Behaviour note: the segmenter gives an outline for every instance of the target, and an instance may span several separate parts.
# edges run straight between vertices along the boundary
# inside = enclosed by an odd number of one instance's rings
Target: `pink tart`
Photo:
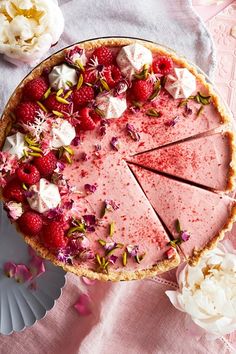
[[[139,166],[132,165],[131,168],[144,192],[162,221],[177,241],[176,245],[180,244],[180,247],[186,257],[191,258],[191,262],[194,263],[201,253],[215,243],[217,238],[223,236],[223,232],[231,226],[226,220],[232,220],[230,215],[234,214],[236,203],[230,197],[219,194],[175,180],[165,176],[154,173]],[[182,233],[185,233],[185,236],[188,240],[182,243]]]
[[[0,154],[0,176],[1,194],[7,213],[27,242],[44,257],[67,270],[81,276],[104,280],[124,280],[139,279],[156,275],[177,266],[183,253],[189,262],[196,263],[202,252],[215,245],[234,220],[234,201],[224,193],[233,189],[233,178],[235,174],[233,133],[227,128],[230,121],[218,97],[202,76],[184,60],[151,43],[129,39],[113,38],[80,43],[57,53],[42,63],[27,76],[14,92],[6,107],[1,121],[0,140],[2,147]],[[221,195],[203,188],[221,190]],[[174,226],[179,219],[178,234]]]
[[[232,153],[233,145],[232,141],[233,135],[229,133],[218,133],[182,142],[168,146],[159,148],[148,152],[138,154],[135,156],[131,157],[129,161],[152,170],[163,172],[168,174],[215,190],[222,191],[231,190],[234,177],[232,171]]]

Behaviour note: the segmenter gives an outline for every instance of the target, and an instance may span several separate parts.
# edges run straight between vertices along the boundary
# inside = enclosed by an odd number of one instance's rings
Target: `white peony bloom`
[[[24,62],[34,66],[40,59],[50,48],[54,44],[59,40],[64,28],[64,18],[56,0],[2,0],[0,3],[0,53],[5,54],[5,59],[17,65],[20,62]]]
[[[193,0],[193,5],[218,5],[224,2],[224,0],[195,0],[194,2]]]
[[[236,251],[228,240],[223,243],[220,243],[217,248],[204,255],[198,265],[194,267],[187,265],[180,271],[178,277],[179,290],[175,291],[165,291],[173,305],[179,310],[188,313],[196,324],[212,335],[216,338],[232,332],[236,329]]]

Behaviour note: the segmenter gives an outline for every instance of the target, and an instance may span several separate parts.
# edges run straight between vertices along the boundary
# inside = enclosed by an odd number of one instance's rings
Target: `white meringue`
[[[68,121],[61,118],[57,118],[53,123],[52,130],[51,129],[52,139],[51,144],[53,148],[58,148],[62,146],[65,146],[70,145],[71,141],[75,138],[76,134],[75,129]]]
[[[24,138],[24,134],[17,132],[16,134],[9,136],[6,138],[5,143],[2,150],[4,151],[8,151],[10,154],[15,155],[19,158],[17,159],[19,159],[24,156],[24,150],[27,150],[27,145],[25,142]]]
[[[37,184],[33,185],[29,188],[29,192],[32,192],[32,196],[27,198],[29,204],[32,209],[40,213],[43,213],[51,209],[53,209],[57,207],[61,201],[61,199],[58,188],[55,184],[51,183],[47,180],[43,178],[41,178],[39,182]]]
[[[185,68],[176,68],[174,69],[175,75],[168,75],[165,84],[165,89],[169,92],[172,97],[176,99],[181,98],[188,98],[196,89],[196,80],[195,76],[187,69]]]
[[[108,93],[104,94],[102,93],[97,96],[96,100],[96,104],[99,109],[104,113],[104,118],[108,119],[113,118],[120,118],[126,109],[127,107],[126,96],[118,97],[120,96],[113,96],[112,94]]]
[[[61,89],[67,89],[71,87],[68,84],[69,81],[73,86],[77,83],[78,79],[77,75],[76,70],[72,68],[65,64],[63,64],[58,66],[54,66],[52,70],[49,74],[49,79],[50,85],[56,90],[63,88]]]
[[[144,65],[146,64],[150,65],[152,62],[152,53],[150,50],[143,46],[137,43],[133,44],[131,44],[123,47],[119,52],[116,59],[118,65],[123,75],[129,79],[130,80],[132,80],[133,75],[137,72],[141,71]]]

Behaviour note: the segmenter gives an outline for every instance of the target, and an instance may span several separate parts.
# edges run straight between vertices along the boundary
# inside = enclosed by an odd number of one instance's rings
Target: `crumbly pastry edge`
[[[211,250],[217,247],[218,242],[224,239],[224,237],[225,233],[231,230],[233,225],[236,220],[236,201],[232,201],[233,204],[230,215],[222,230],[213,238],[209,241],[203,249],[199,250],[195,248],[191,257],[187,258],[187,261],[189,265],[194,266],[198,264],[203,255],[204,255]]]
[[[212,101],[218,110],[222,118],[222,127],[231,123],[231,118],[228,116],[224,106],[215,92],[211,84],[207,83],[204,76],[198,73],[197,69],[188,63],[186,59],[178,57],[175,53],[154,43],[143,40],[127,38],[104,38],[102,39],[96,39],[83,42],[79,42],[61,50],[46,59],[29,73],[21,82],[11,96],[3,112],[0,127],[0,147],[4,144],[5,138],[10,130],[14,118],[11,114],[21,99],[22,89],[27,82],[41,75],[44,69],[52,67],[61,63],[64,58],[65,49],[70,49],[77,45],[86,50],[92,50],[102,45],[113,46],[123,46],[136,42],[142,44],[153,52],[157,52],[163,55],[168,55],[179,65],[188,69],[206,88],[207,94],[211,95]],[[92,279],[117,281],[126,280],[136,280],[151,277],[169,270],[179,265],[180,261],[180,255],[176,252],[173,258],[160,261],[151,268],[132,271],[109,271],[108,274],[97,272],[81,266],[78,267],[60,262],[51,252],[33,239],[25,235],[23,235],[26,242],[44,258],[51,261],[56,265],[61,267],[65,270],[73,273],[79,276],[84,276]],[[223,239],[225,232],[230,230],[236,218],[236,206],[234,206],[230,216],[223,229],[201,250],[194,250],[194,255],[187,261],[192,265],[197,264],[202,255],[209,250],[215,247],[219,241]],[[229,132],[231,139],[231,153],[232,159],[229,173],[229,177],[227,189],[229,191],[233,189],[235,184],[236,168],[236,158],[235,133]],[[16,228],[19,231],[17,224],[15,223]],[[0,199],[2,199],[1,191],[0,193]]]

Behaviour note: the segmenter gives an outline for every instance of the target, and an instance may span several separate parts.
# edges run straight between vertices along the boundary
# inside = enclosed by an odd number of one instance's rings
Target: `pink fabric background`
[[[54,308],[41,320],[31,328],[26,329],[23,333],[15,333],[8,337],[0,336],[0,354],[7,354],[57,354],[95,354],[99,353],[108,354],[115,352],[120,354],[163,353],[174,354],[185,353],[200,354],[231,353],[236,352],[233,347],[236,343],[236,333],[209,343],[206,339],[198,339],[193,335],[194,327],[189,327],[186,315],[176,310],[170,303],[164,292],[168,289],[176,289],[174,271],[151,280],[115,284],[98,282],[92,286],[85,286],[78,277],[67,274],[67,284],[61,297]],[[231,38],[229,32],[232,25],[236,23],[236,1],[225,1],[225,4],[218,8],[212,7],[207,10],[203,7],[195,6],[205,20],[215,41],[218,52],[218,66],[215,80],[235,115],[236,112],[236,40]],[[92,314],[87,317],[80,317],[73,306],[81,292],[88,292],[91,297],[92,309]],[[236,230],[236,225],[229,236],[233,241]],[[216,13],[220,10],[224,11],[215,17]],[[230,3],[230,7],[224,8]]]

